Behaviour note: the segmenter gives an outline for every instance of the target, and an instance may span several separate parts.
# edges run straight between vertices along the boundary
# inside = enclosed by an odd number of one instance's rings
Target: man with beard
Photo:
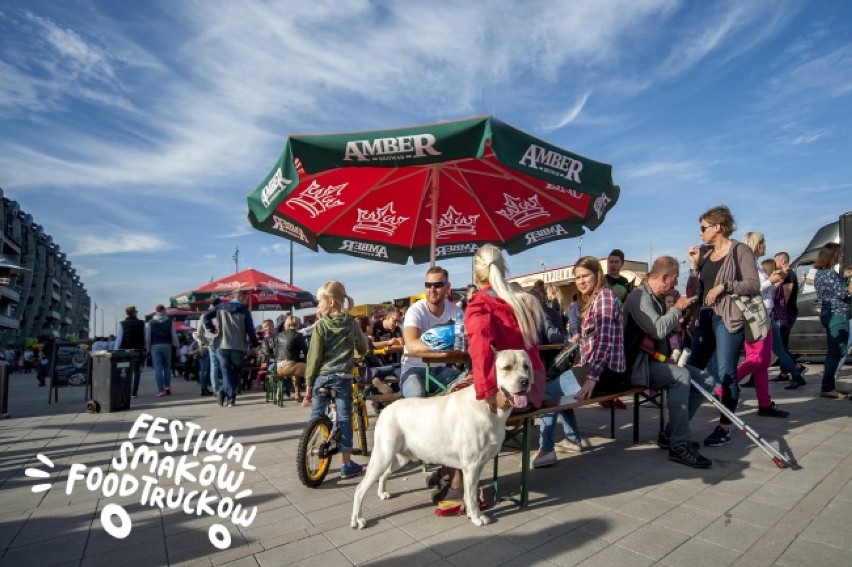
[[[431,348],[420,339],[424,332],[436,326],[447,323],[451,320],[462,321],[464,316],[462,310],[454,303],[448,299],[451,289],[447,270],[434,265],[427,271],[425,280],[426,298],[419,300],[407,310],[403,324],[403,337],[405,345],[402,361],[400,385],[403,397],[424,397],[426,392],[425,386],[426,370],[424,363],[421,359],[410,355],[431,352]],[[432,364],[430,366],[433,378],[444,385],[449,385],[461,372],[451,366]]]

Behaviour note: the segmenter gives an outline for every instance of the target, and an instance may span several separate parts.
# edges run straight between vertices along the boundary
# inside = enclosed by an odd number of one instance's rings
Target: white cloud
[[[816,130],[802,133],[794,137],[790,141],[790,145],[799,145],[812,143],[826,137],[830,132],[826,129]]]
[[[558,117],[556,121],[552,123],[547,123],[541,126],[541,129],[548,133],[563,127],[573,122],[581,113],[591,93],[589,90],[583,94],[575,103],[572,107],[567,110],[562,116]]]
[[[75,249],[73,254],[84,256],[141,252],[145,253],[166,251],[175,248],[164,240],[156,236],[148,234],[136,234],[132,233],[118,234],[103,233],[98,235],[92,234],[85,234],[75,237]]]
[[[291,245],[288,241],[288,243],[277,243],[272,245],[266,246],[261,247],[261,254],[289,254],[291,249]]]

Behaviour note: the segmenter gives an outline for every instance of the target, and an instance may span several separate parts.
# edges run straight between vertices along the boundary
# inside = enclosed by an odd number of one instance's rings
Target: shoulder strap
[[[742,276],[736,250],[739,245],[745,245],[741,242],[737,242],[732,248],[731,252],[734,257],[733,259],[735,266],[736,281],[742,281]]]

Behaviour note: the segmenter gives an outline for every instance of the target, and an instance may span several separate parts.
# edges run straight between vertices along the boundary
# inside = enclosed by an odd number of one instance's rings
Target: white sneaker
[[[552,466],[556,464],[557,460],[556,453],[552,451],[548,453],[543,453],[539,452],[536,456],[533,461],[533,468],[543,468]]]
[[[567,452],[582,452],[583,448],[581,444],[572,442],[567,439],[563,439],[563,440],[555,444],[555,448],[560,451]]]

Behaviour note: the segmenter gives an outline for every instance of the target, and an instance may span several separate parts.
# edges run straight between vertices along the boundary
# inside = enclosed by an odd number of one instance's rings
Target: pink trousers
[[[745,360],[737,368],[737,381],[741,381],[748,375],[752,376],[757,400],[760,407],[767,407],[773,402],[769,393],[769,380],[768,371],[772,354],[772,334],[771,328],[765,339],[752,343],[744,342]]]

